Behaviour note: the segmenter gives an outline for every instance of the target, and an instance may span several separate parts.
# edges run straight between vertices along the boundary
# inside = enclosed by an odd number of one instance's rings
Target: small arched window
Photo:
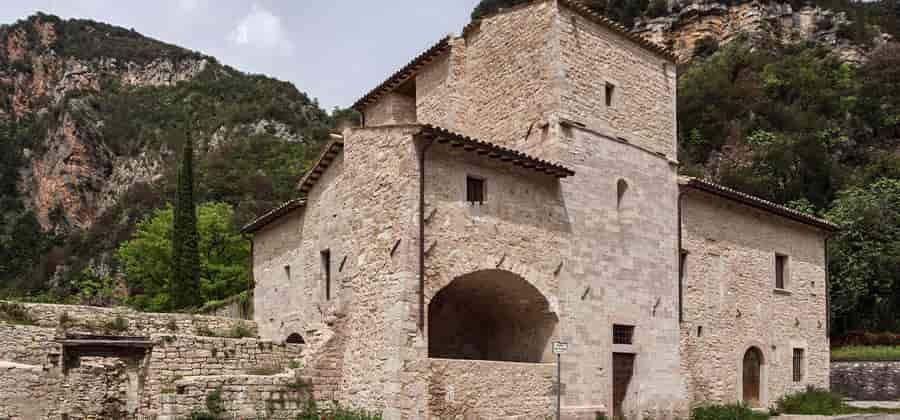
[[[617,182],[617,207],[621,207],[625,195],[628,189],[628,183],[623,179],[619,179]]]
[[[298,333],[292,333],[287,337],[286,342],[286,343],[293,344],[305,344],[305,341],[302,336]]]

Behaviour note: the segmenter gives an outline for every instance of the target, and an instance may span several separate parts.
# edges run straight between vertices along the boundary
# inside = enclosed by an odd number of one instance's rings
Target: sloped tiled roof
[[[575,175],[574,171],[564,166],[537,158],[515,150],[455,133],[443,128],[430,125],[423,125],[421,134],[432,138],[439,143],[448,143],[453,147],[461,147],[465,150],[496,159],[529,169],[560,178]]]
[[[376,101],[383,95],[391,91],[416,75],[417,72],[434,58],[448,50],[450,47],[449,42],[450,38],[449,36],[442,39],[433,45],[427,50],[416,57],[401,69],[397,71],[376,87],[355,102],[351,107],[360,112],[364,106],[368,104]]]
[[[316,162],[303,178],[299,182],[297,187],[302,194],[306,194],[318,180],[344,147],[343,137],[338,135],[332,135],[332,139],[324,148]]]
[[[285,202],[273,209],[269,211],[247,224],[241,229],[241,233],[246,234],[254,233],[286,214],[305,205],[305,199],[297,198]]]
[[[708,181],[690,177],[679,177],[679,183],[682,188],[691,188],[709,193],[747,205],[771,213],[799,222],[828,231],[836,231],[840,228],[833,223],[807,214],[763,199],[752,195],[741,192],[719,184]]]

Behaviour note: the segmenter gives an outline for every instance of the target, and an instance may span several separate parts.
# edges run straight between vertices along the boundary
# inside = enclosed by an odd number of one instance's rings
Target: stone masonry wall
[[[309,344],[318,345],[331,336],[331,325],[348,301],[347,289],[350,273],[356,262],[350,247],[351,228],[349,223],[354,209],[349,205],[350,195],[354,192],[344,173],[345,152],[341,152],[334,160],[307,196],[306,205],[259,232],[254,239],[254,277],[256,284],[254,296],[255,319],[259,325],[261,338],[284,341],[290,334],[297,333]],[[330,252],[331,299],[326,299],[326,288],[322,253],[325,249]]]
[[[101,333],[112,335],[137,336],[149,336],[156,333],[169,334],[177,333],[182,334],[207,335],[211,332],[224,335],[238,327],[254,332],[256,328],[254,321],[200,315],[169,313],[146,313],[123,307],[112,308],[69,305],[25,303],[16,303],[24,308],[37,326],[52,328],[64,327],[67,332]],[[124,329],[115,325],[121,321]]]
[[[546,121],[551,113],[559,108],[559,94],[555,87],[559,76],[551,64],[557,60],[556,42],[554,43],[556,6],[553,1],[540,1],[531,6],[515,8],[507,12],[482,20],[478,28],[465,37],[465,81],[460,88],[464,103],[459,128],[461,132],[472,137],[509,147],[517,147],[525,143],[530,133],[535,133],[536,126]]]
[[[53,392],[59,385],[61,375],[48,372],[38,366],[0,361],[0,418],[12,420],[28,420],[58,417],[58,408],[55,403],[57,395]]]
[[[154,346],[147,367],[142,402],[142,406],[145,412],[156,412],[160,409],[159,395],[174,392],[174,382],[182,378],[197,376],[224,375],[270,375],[283,372],[292,367],[298,367],[304,364],[304,345],[276,343],[266,340],[205,337],[178,335],[153,335]]]
[[[581,123],[592,129],[606,132],[613,137],[621,137],[652,152],[662,153],[670,159],[676,159],[676,138],[675,103],[677,78],[675,64],[655,53],[649,51],[602,26],[593,23],[566,7],[560,7],[557,24],[561,27],[560,44],[562,71],[566,74],[562,97],[561,116]],[[613,86],[612,106],[607,106],[605,100],[607,83]]]
[[[805,225],[746,207],[703,192],[688,191],[683,200],[683,249],[687,251],[684,282],[684,321],[681,327],[681,349],[684,369],[689,379],[689,392],[694,402],[734,402],[742,400],[742,363],[745,352],[751,347],[757,347],[763,355],[760,403],[762,407],[771,406],[781,395],[805,389],[809,385],[823,388],[828,387],[829,369],[829,343],[826,330],[826,294],[823,233]],[[789,255],[785,290],[775,290],[775,253]],[[802,381],[793,382],[792,353],[794,348],[803,348],[806,357]]]
[[[895,401],[900,399],[900,362],[891,361],[843,362],[830,362],[830,380],[831,390],[857,400],[880,401]]]
[[[57,331],[53,328],[25,325],[17,325],[0,323],[0,361],[4,361],[37,366],[49,366],[51,362],[51,355],[61,355],[60,345],[54,341],[57,336]],[[52,361],[59,363],[58,359]]]
[[[456,418],[502,419],[513,418],[528,419],[551,418],[555,402],[555,364],[533,364],[483,361],[432,359],[428,361],[429,369],[426,373],[428,384],[428,412],[432,418],[447,419]]]
[[[194,411],[206,411],[206,397],[214,393],[219,393],[224,409],[223,418],[259,419],[295,419],[306,403],[309,397],[310,388],[300,381],[291,373],[272,376],[236,375],[220,375],[192,377],[176,380],[173,385],[178,391],[162,395],[162,409],[158,420],[178,420],[186,418]]]

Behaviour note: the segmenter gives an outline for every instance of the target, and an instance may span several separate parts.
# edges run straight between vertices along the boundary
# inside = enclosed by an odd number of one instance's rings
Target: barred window
[[[634,326],[625,325],[621,325],[615,324],[613,327],[613,344],[633,344]]]
[[[793,348],[793,382],[799,382],[803,380],[804,349],[798,348]]]

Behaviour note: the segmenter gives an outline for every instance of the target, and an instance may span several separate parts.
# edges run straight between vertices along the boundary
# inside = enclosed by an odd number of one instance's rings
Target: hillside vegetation
[[[214,202],[225,221],[217,222],[237,234],[237,228],[265,210],[295,196],[293,188],[326,138],[334,121],[316,103],[291,84],[263,76],[246,74],[218,63],[214,58],[147,38],[134,31],[88,20],[63,20],[49,15],[39,14],[0,29],[0,42],[11,47],[0,50],[0,249],[0,293],[56,301],[102,303],[92,294],[86,298],[81,290],[96,284],[115,295],[144,294],[143,286],[110,280],[121,279],[122,261],[114,253],[141,222],[174,199],[176,152],[188,135],[198,146],[196,195],[198,203]],[[208,299],[221,299],[234,292],[233,287],[210,288],[203,292]],[[194,121],[185,121],[189,96],[195,112]],[[81,75],[76,84],[63,76],[75,68]],[[242,280],[228,283],[249,285],[245,267]],[[233,263],[245,266],[248,261],[242,259]]]

